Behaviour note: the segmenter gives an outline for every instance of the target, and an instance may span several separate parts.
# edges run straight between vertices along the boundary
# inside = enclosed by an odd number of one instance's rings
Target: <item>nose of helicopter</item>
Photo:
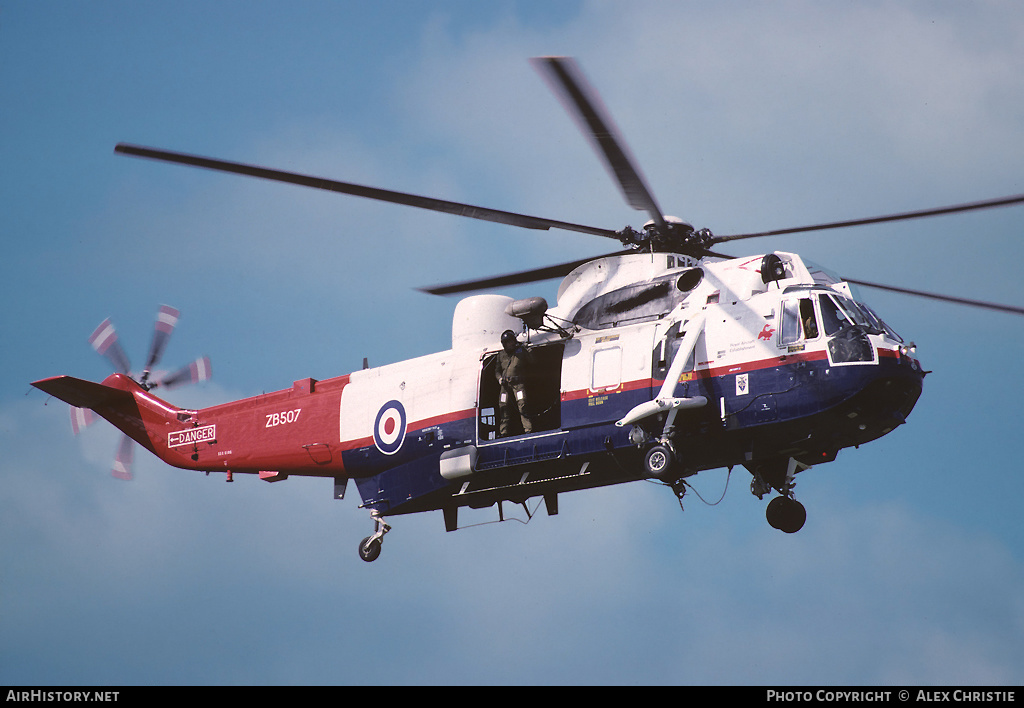
[[[914,408],[923,390],[923,380],[926,374],[916,359],[900,354],[894,365],[886,367],[884,374],[871,378],[862,389],[843,406],[842,416],[846,419],[849,434],[857,445],[882,437],[904,423]]]

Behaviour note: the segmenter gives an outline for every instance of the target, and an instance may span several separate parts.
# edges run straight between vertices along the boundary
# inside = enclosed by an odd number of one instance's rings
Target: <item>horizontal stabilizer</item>
[[[134,398],[130,392],[100,384],[68,376],[58,376],[33,382],[33,386],[77,408],[94,408],[133,402]]]

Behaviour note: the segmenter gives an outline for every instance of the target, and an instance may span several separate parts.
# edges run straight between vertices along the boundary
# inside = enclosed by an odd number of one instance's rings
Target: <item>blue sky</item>
[[[142,143],[609,228],[641,224],[527,58],[547,54],[575,55],[612,113],[665,210],[723,234],[890,213],[1024,192],[1024,11],[1017,3],[293,2],[25,2],[0,5],[0,210],[4,215],[2,380],[0,390],[0,682],[10,684],[606,683],[759,684],[1019,684],[1024,678],[1024,533],[1018,423],[1024,324],[1020,317],[871,292],[870,303],[917,348],[930,376],[908,426],[797,478],[808,524],[793,537],[772,530],[741,469],[716,508],[689,497],[684,513],[665,489],[643,483],[566,495],[557,517],[445,532],[440,513],[396,518],[379,561],[363,564],[354,550],[373,525],[354,497],[335,502],[328,481],[294,479],[276,484],[179,472],[139,453],[130,485],[108,476],[119,435],[98,425],[74,439],[65,407],[30,388],[29,381],[61,373],[99,380],[109,371],[85,340],[102,318],[113,317],[132,360],[142,363],[158,305],[173,304],[183,315],[163,360],[171,368],[207,353],[215,379],[167,397],[184,406],[208,405],[354,370],[448,348],[454,299],[421,295],[417,287],[606,253],[609,244],[578,234],[528,232],[293,187],[115,156],[117,141]],[[1022,207],[936,219],[742,243],[735,255],[790,249],[851,277],[1021,305]],[[703,472],[694,484],[710,500],[721,495],[727,474]],[[554,281],[510,291],[554,298]]]

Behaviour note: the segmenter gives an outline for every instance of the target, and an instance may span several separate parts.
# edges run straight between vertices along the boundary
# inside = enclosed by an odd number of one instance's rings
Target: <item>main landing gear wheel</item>
[[[780,496],[773,499],[768,505],[766,512],[767,521],[772,527],[787,533],[794,533],[800,530],[806,521],[806,509],[801,503],[789,497]]]
[[[659,444],[650,448],[647,452],[644,459],[644,468],[648,475],[657,478],[663,478],[669,473],[673,466],[673,454],[670,448],[665,445]]]
[[[361,559],[367,562],[371,562],[377,559],[381,553],[383,540],[384,535],[391,529],[390,525],[384,522],[383,517],[378,511],[374,510],[371,515],[375,522],[375,533],[363,539],[360,543],[358,549],[359,555]]]
[[[382,538],[370,536],[363,539],[360,543],[358,549],[359,555],[361,559],[367,562],[372,562],[378,558],[382,549]]]

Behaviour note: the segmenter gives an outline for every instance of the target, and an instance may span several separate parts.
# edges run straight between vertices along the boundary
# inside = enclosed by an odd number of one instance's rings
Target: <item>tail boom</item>
[[[99,384],[69,376],[59,376],[33,382],[33,386],[77,408],[89,409],[110,422],[136,442],[155,454],[160,455],[159,446],[153,442],[151,431],[157,426],[179,421],[179,415],[182,411],[149,394],[131,378],[123,374],[113,374]]]
[[[112,374],[100,384],[68,376],[59,376],[34,382],[33,386],[77,408],[91,409],[165,462],[177,468],[207,471],[255,473],[271,481],[286,478],[289,474],[328,477],[345,477],[338,434],[340,396],[350,377],[345,376],[318,382],[312,379],[296,381],[293,388],[198,410],[178,408],[155,396],[126,375]]]

